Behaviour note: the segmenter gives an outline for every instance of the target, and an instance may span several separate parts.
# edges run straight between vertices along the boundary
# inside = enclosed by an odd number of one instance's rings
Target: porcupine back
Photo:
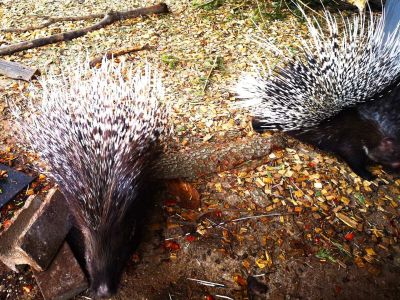
[[[253,124],[257,131],[270,130],[281,130],[301,140],[312,144],[324,150],[332,152],[342,157],[356,173],[365,178],[372,179],[372,174],[365,168],[372,160],[391,167],[397,167],[400,161],[400,144],[397,137],[387,136],[382,125],[369,117],[374,111],[373,104],[368,110],[368,102],[374,103],[379,99],[390,98],[393,105],[397,93],[400,68],[399,12],[389,13],[389,17],[397,20],[389,19],[384,16],[378,18],[364,14],[355,16],[352,20],[343,18],[344,27],[340,33],[338,22],[329,12],[325,11],[327,34],[315,20],[308,17],[302,12],[306,18],[310,36],[310,41],[300,39],[303,52],[295,57],[284,57],[285,64],[266,74],[259,71],[257,75],[248,75],[243,77],[237,87],[238,97],[243,100],[239,105],[248,107],[254,117]],[[272,48],[266,41],[260,43]],[[273,52],[279,52],[272,47]],[[391,1],[386,4],[392,6]]]
[[[90,277],[91,287],[97,297],[107,297],[116,292],[117,286],[123,269],[130,256],[136,224],[136,209],[139,202],[144,201],[142,191],[147,182],[149,166],[157,154],[159,141],[168,134],[167,117],[167,109],[160,102],[163,97],[163,90],[159,75],[146,64],[144,72],[127,69],[125,64],[116,65],[111,61],[104,60],[99,69],[90,69],[87,62],[80,63],[77,67],[72,67],[60,76],[50,75],[41,79],[40,104],[36,107],[31,104],[32,115],[29,119],[17,119],[26,140],[49,168],[48,175],[57,184],[67,200],[71,211],[84,238],[86,266]],[[34,90],[34,97],[39,92]]]

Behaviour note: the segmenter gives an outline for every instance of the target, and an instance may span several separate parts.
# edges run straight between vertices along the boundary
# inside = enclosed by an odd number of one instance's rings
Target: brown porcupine
[[[146,64],[144,72],[129,69],[122,63],[118,65],[104,59],[100,68],[90,69],[87,62],[80,63],[66,71],[61,75],[49,75],[41,79],[40,102],[39,107],[30,103],[32,115],[28,118],[23,118],[17,115],[17,122],[25,139],[48,167],[48,175],[59,187],[66,199],[77,226],[83,235],[86,267],[89,275],[90,285],[96,297],[107,297],[115,293],[123,270],[132,252],[139,206],[141,202],[145,201],[143,193],[150,175],[149,168],[158,153],[159,143],[169,132],[167,121],[167,107],[160,102],[163,97],[163,89],[159,75]],[[33,98],[39,90],[33,88]]]
[[[352,20],[343,18],[344,29],[341,33],[337,21],[329,12],[325,11],[325,17],[327,25],[326,30],[314,19],[310,18],[302,11],[308,25],[310,40],[299,39],[302,46],[302,53],[294,57],[288,57],[272,46],[273,51],[284,58],[285,64],[267,72],[258,71],[258,75],[243,76],[237,87],[238,98],[244,100],[239,104],[249,108],[253,117],[253,128],[260,132],[267,130],[281,130],[300,140],[311,144],[323,150],[332,152],[344,159],[355,173],[366,179],[375,178],[367,168],[372,163],[379,163],[388,168],[400,170],[400,26],[400,1],[389,0],[381,17],[376,18],[371,14],[368,19],[366,12],[356,16]],[[261,44],[271,48],[270,42],[261,39]]]

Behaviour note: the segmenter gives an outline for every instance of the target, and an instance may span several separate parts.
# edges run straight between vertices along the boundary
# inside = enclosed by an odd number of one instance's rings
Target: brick
[[[43,272],[34,272],[35,278],[45,300],[64,300],[69,299],[79,294],[88,288],[88,282],[83,272],[73,254],[67,242],[64,243],[57,255],[47,270]]]
[[[48,267],[62,245],[67,234],[71,227],[70,215],[66,201],[62,194],[57,189],[51,189],[43,201],[38,195],[32,196],[28,199],[22,210],[18,212],[12,221],[12,225],[0,235],[0,260],[11,269],[16,271],[16,265],[21,264],[27,264],[37,271],[43,271]]]

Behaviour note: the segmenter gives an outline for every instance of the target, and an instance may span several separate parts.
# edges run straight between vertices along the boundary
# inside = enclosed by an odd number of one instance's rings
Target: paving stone
[[[88,282],[83,272],[73,254],[67,242],[64,243],[57,255],[47,270],[42,272],[34,272],[34,275],[40,289],[45,300],[65,300],[74,297],[88,288]]]
[[[12,225],[0,235],[0,260],[11,269],[16,271],[16,265],[21,264],[27,264],[37,271],[43,271],[48,267],[62,245],[67,234],[71,227],[70,214],[64,197],[57,189],[51,189],[43,201],[39,196],[31,196],[28,200],[24,207],[12,220]]]
[[[0,170],[6,170],[8,177],[4,180],[0,180],[0,191],[1,189],[0,198],[0,209],[7,203],[11,200],[30,183],[33,181],[34,177],[26,175],[26,174],[15,170],[12,168],[3,164],[0,164]]]

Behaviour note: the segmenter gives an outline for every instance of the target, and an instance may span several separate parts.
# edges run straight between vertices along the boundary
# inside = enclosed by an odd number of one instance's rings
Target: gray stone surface
[[[71,227],[71,222],[69,222],[70,215],[66,201],[60,191],[53,189],[48,194],[45,201],[45,205],[39,213],[37,219],[32,222],[30,227],[21,238],[20,248],[25,252],[29,254],[31,258],[40,267],[34,269],[41,270],[45,270],[49,265],[57,253]]]

